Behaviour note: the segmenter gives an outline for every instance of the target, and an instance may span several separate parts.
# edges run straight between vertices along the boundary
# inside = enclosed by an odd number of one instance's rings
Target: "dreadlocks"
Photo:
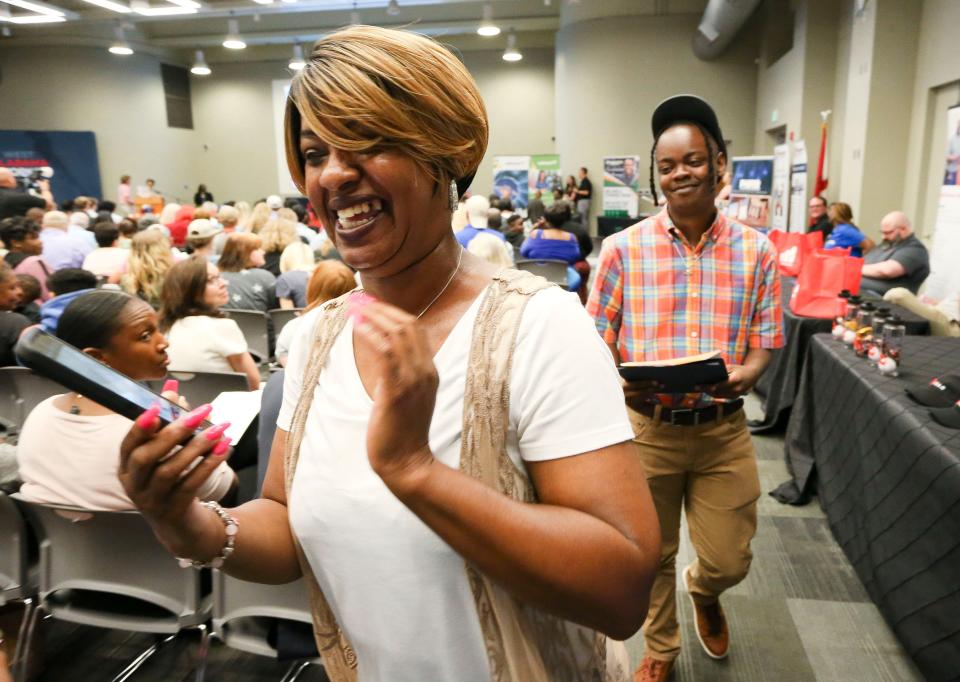
[[[704,126],[696,122],[688,121],[676,121],[659,133],[654,140],[650,153],[649,182],[654,204],[656,206],[658,202],[658,195],[656,190],[655,173],[655,152],[660,136],[669,129],[675,126],[684,124],[696,127],[701,133],[706,143],[708,155],[708,175],[712,180],[712,186],[714,191],[720,179],[717,174],[716,169],[716,158],[719,153],[719,145],[712,135],[706,130]]]

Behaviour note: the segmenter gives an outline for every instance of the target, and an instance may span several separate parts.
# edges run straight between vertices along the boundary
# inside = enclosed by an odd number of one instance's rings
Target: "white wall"
[[[564,171],[587,165],[598,189],[602,176],[602,157],[634,153],[641,155],[641,187],[648,183],[648,158],[652,140],[650,117],[658,102],[676,93],[691,93],[706,98],[716,110],[725,138],[732,140],[731,155],[750,155],[754,148],[757,72],[755,64],[756,40],[750,33],[740,36],[724,56],[708,63],[695,57],[690,45],[699,20],[700,14],[664,16],[625,16],[567,23],[557,34],[556,57],[556,135]],[[599,195],[592,206],[594,215],[602,209]]]
[[[151,56],[138,54],[121,60],[102,49],[77,47],[47,48],[0,48],[0,125],[7,129],[78,131],[94,131],[96,137],[103,190],[107,198],[114,199],[119,177],[124,174],[132,174],[134,185],[141,184],[148,176],[156,179],[157,187],[172,195],[192,196],[201,177],[197,164],[199,149],[195,131],[167,127],[159,61]]]

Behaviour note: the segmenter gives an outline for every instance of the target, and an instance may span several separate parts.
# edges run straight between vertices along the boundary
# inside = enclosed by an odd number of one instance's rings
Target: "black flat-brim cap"
[[[926,384],[916,384],[905,389],[906,393],[919,404],[929,407],[944,408],[953,406],[960,398],[960,374],[951,374],[935,378]]]
[[[960,404],[955,404],[949,407],[931,409],[930,413],[933,419],[939,423],[950,428],[956,429],[960,429]]]
[[[664,100],[656,107],[651,120],[653,136],[655,140],[659,137],[661,133],[673,125],[685,122],[699,124],[713,136],[721,152],[726,153],[725,142],[715,113],[711,106],[703,99],[694,95],[686,94],[672,96]]]

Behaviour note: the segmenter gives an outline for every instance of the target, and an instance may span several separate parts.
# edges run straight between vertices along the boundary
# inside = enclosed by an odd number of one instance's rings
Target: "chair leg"
[[[280,682],[295,682],[303,671],[310,666],[311,662],[308,660],[303,660],[301,661],[295,661],[290,667],[285,675]]]
[[[164,645],[174,640],[177,635],[170,635],[164,639],[156,642],[149,647],[135,658],[127,667],[112,680],[112,682],[124,682],[128,679],[150,658]]]
[[[10,662],[10,667],[14,669],[20,659],[26,650],[24,645],[26,634],[29,628],[29,622],[33,615],[36,605],[33,598],[28,597],[22,601],[25,607],[18,634],[17,645],[13,654],[12,660]]]
[[[197,658],[198,658],[195,676],[195,682],[204,682],[206,668],[210,642],[210,630],[206,624],[201,624],[196,627],[201,632],[201,638]]]
[[[38,620],[44,609],[42,603],[37,603],[32,612],[29,619],[25,618],[21,625],[20,639],[18,640],[19,660],[17,667],[16,678],[17,682],[26,682],[28,673],[30,655],[33,645],[35,631]]]

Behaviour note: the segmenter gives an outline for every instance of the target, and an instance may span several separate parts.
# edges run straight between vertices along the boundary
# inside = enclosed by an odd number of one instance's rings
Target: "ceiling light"
[[[273,4],[273,0],[254,0],[255,3],[263,5],[268,5]]]
[[[110,0],[82,0],[87,3],[93,5],[119,13],[129,13],[133,11],[130,7],[124,4]]]
[[[4,6],[7,11],[0,15],[0,22],[18,24],[36,24],[62,22],[66,20],[64,11],[41,2],[31,2],[27,0],[0,0],[8,5],[18,7],[33,13],[28,15],[11,15],[8,9]]]
[[[1,0],[7,4],[27,10],[38,14],[52,16],[64,16],[64,12],[51,6],[41,3],[36,3],[25,0]]]
[[[122,27],[117,27],[114,29],[116,40],[107,50],[112,54],[123,56],[128,56],[134,54],[133,50],[130,46],[125,37],[124,31]]]
[[[8,38],[12,37],[12,31],[9,26],[3,26],[0,30],[0,35],[4,38]]]
[[[516,36],[511,32],[507,37],[507,45],[502,57],[503,61],[514,62],[522,60],[523,56],[517,48],[516,45]]]
[[[171,4],[190,9],[200,9],[201,7],[200,3],[196,2],[193,0],[168,0]]]
[[[192,74],[201,76],[211,75],[211,70],[205,61],[203,50],[197,50],[195,54],[195,61],[190,70]]]
[[[361,24],[360,14],[357,10],[353,10],[350,15],[350,25],[357,25]]]
[[[0,22],[8,22],[14,24],[39,24],[65,22],[66,18],[62,16],[44,15],[29,15],[25,16],[0,17]]]
[[[304,58],[303,50],[301,45],[295,44],[293,47],[293,56],[288,64],[288,68],[295,71],[301,71],[306,65]]]
[[[390,0],[386,9],[387,14],[390,16],[398,16],[401,10],[397,0]]]
[[[501,30],[493,21],[493,9],[492,4],[488,2],[483,7],[483,18],[481,23],[477,30],[478,34],[485,37],[492,37],[500,34]]]
[[[238,50],[246,48],[246,44],[239,35],[238,22],[236,19],[228,19],[228,33],[222,44],[224,48]]]
[[[199,11],[195,8],[172,5],[160,7],[150,7],[144,3],[139,3],[135,6],[131,3],[134,12],[139,15],[151,17],[195,14]]]

